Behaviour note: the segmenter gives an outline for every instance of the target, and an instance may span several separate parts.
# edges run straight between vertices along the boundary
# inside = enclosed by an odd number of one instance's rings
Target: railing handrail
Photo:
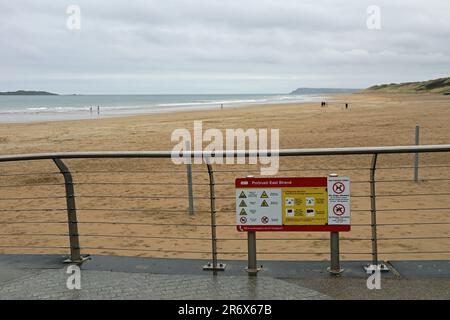
[[[360,155],[413,153],[450,152],[450,144],[442,144],[440,145],[402,146],[368,147],[321,148],[291,149],[269,150],[230,150],[232,151],[223,150],[211,152],[209,151],[190,151],[177,153],[182,157],[215,157],[219,156],[240,157],[270,156],[277,155],[282,157],[293,156],[311,156],[334,155]],[[93,151],[91,152],[63,152],[43,153],[4,155],[0,156],[0,162],[4,162],[34,160],[57,159],[94,158],[171,158],[174,152],[170,151]]]

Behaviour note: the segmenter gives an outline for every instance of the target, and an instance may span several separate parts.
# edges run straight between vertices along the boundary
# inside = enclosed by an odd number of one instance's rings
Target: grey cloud
[[[245,0],[216,1],[212,0],[88,1],[19,0],[0,4],[0,90],[14,90],[20,88],[37,88],[63,92],[127,92],[186,92],[191,89],[200,92],[286,92],[298,86],[327,86],[364,87],[374,83],[425,79],[446,75],[450,69],[450,4],[446,1],[376,1],[382,10],[382,31],[371,31],[366,28],[367,8],[373,2],[356,0],[349,1]],[[70,4],[77,4],[81,7],[82,27],[80,31],[69,31],[66,27],[66,7]]]

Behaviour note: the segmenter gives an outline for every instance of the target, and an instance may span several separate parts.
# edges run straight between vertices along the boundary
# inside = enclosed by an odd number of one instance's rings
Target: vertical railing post
[[[371,230],[372,238],[371,236],[372,246],[372,261],[370,265],[365,268],[367,273],[371,273],[375,271],[390,271],[387,265],[379,262],[378,255],[378,249],[377,226],[377,220],[376,197],[376,168],[377,164],[378,154],[374,153],[372,158],[370,172],[370,188],[371,210]]]
[[[414,181],[417,182],[418,182],[419,178],[419,153],[415,153],[414,166]],[[420,143],[420,126],[418,125],[416,125],[415,132],[415,144],[417,147]]]
[[[218,271],[224,271],[226,266],[226,265],[222,263],[218,263],[217,258],[217,248],[216,219],[215,196],[215,188],[214,175],[212,166],[209,162],[209,159],[206,159],[209,178],[210,196],[210,208],[211,230],[212,257],[212,264],[210,263],[202,268],[205,270],[212,270],[214,275],[216,275]]]
[[[186,164],[187,174],[187,181],[188,201],[188,209],[189,215],[194,215],[194,211],[193,192],[192,169],[192,157],[188,157],[190,158],[186,158],[187,162]],[[185,146],[185,151],[191,151],[191,145],[190,141],[186,141]]]
[[[378,154],[374,154],[372,158],[371,166],[370,171],[370,188],[371,210],[371,230],[372,238],[371,236],[372,246],[372,265],[378,266],[378,249],[377,236],[376,205],[376,169]]]
[[[256,276],[259,270],[258,271],[257,262],[257,258],[256,251],[257,253],[256,244],[256,232],[252,231],[248,231],[250,232],[247,232],[248,252],[248,263],[247,270],[246,270],[249,276]]]
[[[63,176],[65,185],[68,220],[69,237],[70,245],[70,258],[67,262],[76,263],[82,263],[84,259],[81,256],[80,250],[78,229],[76,209],[75,202],[75,195],[72,176],[69,170],[62,160],[54,158],[53,160],[56,165]]]

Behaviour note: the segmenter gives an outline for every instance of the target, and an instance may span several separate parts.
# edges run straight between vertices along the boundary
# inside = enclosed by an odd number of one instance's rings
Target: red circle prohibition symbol
[[[333,208],[333,213],[338,216],[342,216],[345,212],[345,207],[341,204],[336,204]]]
[[[333,186],[333,191],[337,194],[342,194],[345,190],[346,189],[344,184],[340,182],[336,182]]]
[[[240,221],[242,224],[246,224],[247,222],[247,218],[246,217],[242,217],[241,216]]]
[[[267,216],[263,216],[261,219],[261,221],[263,224],[267,224],[269,222],[269,218]]]

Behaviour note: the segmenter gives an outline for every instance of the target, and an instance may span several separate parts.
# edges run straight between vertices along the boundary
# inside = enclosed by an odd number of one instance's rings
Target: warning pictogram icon
[[[341,204],[336,204],[333,208],[333,213],[338,216],[340,216],[344,215],[346,210],[345,211],[345,207]]]
[[[267,216],[263,216],[261,219],[261,221],[263,224],[267,224],[269,222],[269,218]]]
[[[262,196],[261,194],[261,198],[268,198],[268,196],[266,192],[267,191],[263,191]]]
[[[333,189],[334,193],[339,194],[340,194],[344,193],[345,189],[346,189],[344,184],[341,182],[336,182],[335,184],[334,182]]]
[[[247,218],[246,217],[242,217],[241,216],[240,221],[242,224],[246,224],[247,222]]]
[[[241,211],[240,210],[240,215],[243,216],[247,215],[247,213],[245,209],[243,207]]]
[[[240,195],[239,196],[240,199],[243,199],[247,198],[247,197],[244,191],[241,191]]]
[[[245,201],[243,200],[242,200],[239,205],[239,207],[244,208],[242,207],[247,207],[247,205]]]
[[[269,206],[266,200],[263,200],[262,204],[261,202],[261,207],[269,207]]]

